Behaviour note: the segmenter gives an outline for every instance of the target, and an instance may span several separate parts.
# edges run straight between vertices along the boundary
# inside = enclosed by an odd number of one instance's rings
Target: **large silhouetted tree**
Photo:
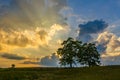
[[[72,38],[68,38],[67,40],[63,41],[62,45],[63,47],[58,49],[57,53],[60,57],[60,64],[65,66],[68,65],[71,67],[73,67],[73,63],[75,65],[77,62],[83,65],[93,66],[100,65],[100,59],[99,61],[100,57],[100,54],[98,52],[96,46],[95,48],[95,44],[89,43],[82,43],[81,41],[75,40]]]
[[[100,54],[98,52],[96,46],[95,48],[95,44],[90,43],[86,44],[88,43],[84,43],[82,46],[81,50],[78,52],[77,57],[78,62],[83,65],[88,65],[89,67],[92,66],[96,66],[100,65]]]
[[[76,53],[77,47],[76,49],[77,45],[76,47],[76,41],[72,38],[68,38],[67,40],[63,41],[62,46],[63,44],[63,47],[58,49],[58,51],[57,52],[60,57],[60,64],[65,66],[66,65],[70,65],[68,66],[73,67],[73,64],[76,64]]]

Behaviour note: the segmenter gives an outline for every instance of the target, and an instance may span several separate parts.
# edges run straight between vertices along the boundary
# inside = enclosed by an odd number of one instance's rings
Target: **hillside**
[[[96,67],[86,68],[88,67],[80,68],[71,68],[73,69],[69,68],[17,68],[13,69],[5,68],[3,69],[2,67],[0,70],[0,80],[120,80],[120,66],[107,66],[105,67]]]

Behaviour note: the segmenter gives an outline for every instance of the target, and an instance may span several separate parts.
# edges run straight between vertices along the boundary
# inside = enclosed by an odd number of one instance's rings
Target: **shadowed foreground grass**
[[[80,68],[71,68],[73,69],[69,68],[22,68],[8,69],[10,68],[4,69],[0,69],[0,80],[120,80],[120,66],[108,66],[104,67],[96,67],[86,68],[88,67]]]

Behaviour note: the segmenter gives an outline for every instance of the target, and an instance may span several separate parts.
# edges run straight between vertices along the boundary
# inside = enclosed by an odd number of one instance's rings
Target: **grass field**
[[[0,71],[0,80],[120,80],[120,66],[107,66],[105,67],[96,67],[86,68],[88,67],[80,68],[17,68],[13,69],[7,68],[1,68]]]

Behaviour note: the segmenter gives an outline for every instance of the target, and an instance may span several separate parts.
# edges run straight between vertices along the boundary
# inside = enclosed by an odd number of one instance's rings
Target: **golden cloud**
[[[97,39],[98,43],[102,44],[105,48],[106,47],[105,53],[104,53],[100,56],[104,57],[108,57],[113,56],[111,57],[115,56],[119,56],[120,54],[120,42],[119,37],[118,37],[112,33],[108,32],[104,32],[100,34],[99,35]]]
[[[51,0],[47,1],[43,0],[23,0],[17,1],[19,0],[13,0],[6,8],[9,8],[7,9],[6,9],[7,13],[1,16],[0,21],[0,52],[2,52],[18,54],[18,53],[28,55],[33,57],[34,56],[47,55],[52,53],[56,51],[56,50],[60,45],[57,43],[63,40],[68,34],[66,34],[68,29],[69,28],[63,25],[65,22],[64,17],[59,13],[64,6],[65,8],[67,1],[65,0]]]
[[[59,42],[63,39],[58,37],[59,36],[65,34],[63,35],[68,35],[64,33],[67,31],[67,27],[59,25],[60,24],[55,24],[51,26],[50,29],[48,29],[37,27],[36,29],[32,30],[28,30],[14,31],[8,32],[1,29],[0,32],[0,51],[6,51],[13,50],[19,48],[26,48],[31,46],[32,47],[47,46],[47,45],[50,46],[52,45],[54,49],[54,45],[58,45],[58,48],[60,44],[58,44],[58,40]],[[8,49],[10,50],[5,50]]]

